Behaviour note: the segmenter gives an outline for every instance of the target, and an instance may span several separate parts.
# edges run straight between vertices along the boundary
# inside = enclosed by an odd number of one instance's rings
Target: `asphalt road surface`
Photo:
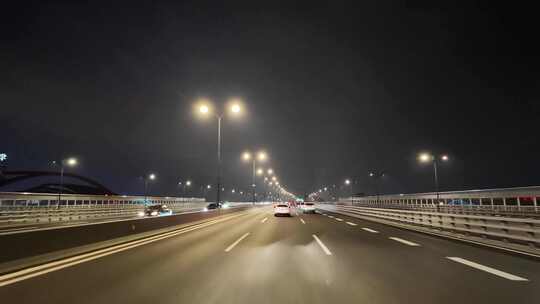
[[[309,214],[290,217],[274,217],[271,208],[260,208],[231,215],[230,219],[212,222],[144,243],[137,244],[59,268],[49,267],[28,277],[21,275],[12,281],[0,277],[0,300],[4,303],[265,303],[508,303],[540,303],[540,262],[483,248],[335,214]]]

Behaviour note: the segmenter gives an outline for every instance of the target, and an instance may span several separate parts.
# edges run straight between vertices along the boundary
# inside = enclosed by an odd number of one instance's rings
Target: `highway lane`
[[[533,303],[540,298],[540,263],[530,260],[379,224],[338,215],[333,218],[320,215],[305,215],[289,218],[274,218],[269,208],[250,211],[239,217],[196,230],[9,285],[0,288],[0,298],[8,303],[113,303],[117,302],[142,303],[154,302],[161,303],[349,303]],[[525,278],[530,281],[515,281],[447,259],[447,256],[458,257],[486,265]],[[419,245],[413,246],[390,237]],[[361,229],[367,228],[376,233]]]

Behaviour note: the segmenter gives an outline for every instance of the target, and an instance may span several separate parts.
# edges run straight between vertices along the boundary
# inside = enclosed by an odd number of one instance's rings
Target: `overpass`
[[[527,213],[497,214],[498,205],[494,203],[490,214],[485,213],[490,197],[484,192],[480,198],[480,212],[446,200],[443,204],[444,210],[426,194],[381,197],[373,203],[372,197],[346,199],[338,203],[320,203],[316,214],[304,214],[293,208],[293,217],[274,217],[272,206],[262,205],[253,207],[249,205],[218,212],[197,212],[150,219],[133,219],[48,230],[28,231],[0,236],[3,250],[0,254],[0,298],[7,303],[111,303],[118,302],[141,303],[155,302],[164,303],[471,303],[533,303],[540,299],[540,265],[535,242],[520,244],[507,236],[506,243],[528,247],[528,251],[506,249],[499,246],[459,239],[441,227],[422,232],[420,223],[441,223],[466,217],[472,230],[472,219],[478,216],[491,233],[494,219],[506,224],[509,236],[524,232],[526,236],[536,239],[539,225],[534,217],[535,209],[522,205],[523,199],[534,192],[515,194]],[[530,231],[521,231],[514,225],[521,220]],[[423,219],[414,223],[404,221],[416,216]],[[485,237],[489,241],[506,242],[495,238]],[[510,203],[506,206],[512,211],[518,208]],[[479,199],[466,192],[472,200]],[[395,215],[400,212],[406,212],[402,217]],[[507,202],[513,197],[504,195]],[[508,189],[493,190],[502,193]]]

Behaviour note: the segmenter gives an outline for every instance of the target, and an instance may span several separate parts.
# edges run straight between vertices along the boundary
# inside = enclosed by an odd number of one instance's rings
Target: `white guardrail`
[[[0,227],[25,224],[50,223],[70,221],[92,220],[134,217],[145,207],[145,196],[124,196],[77,195],[67,194],[62,195],[58,205],[58,194],[12,193],[0,192]],[[153,197],[149,195],[146,200],[148,204],[166,204],[174,213],[201,210],[207,205],[205,198]],[[244,204],[242,203],[230,203],[231,207]]]
[[[540,186],[534,186],[532,187],[524,187],[493,189],[471,190],[462,191],[440,192],[437,199],[437,193],[396,194],[375,196],[341,198],[339,202],[355,206],[384,208],[455,213],[485,215],[498,215],[540,218]]]
[[[409,210],[403,210],[353,206],[349,205],[323,204],[319,207],[324,210],[332,211],[353,216],[357,215],[404,224],[427,227],[435,229],[469,235],[475,235],[502,241],[531,245],[538,248],[540,244],[540,220],[535,219],[497,216],[486,216],[459,214],[455,214]]]

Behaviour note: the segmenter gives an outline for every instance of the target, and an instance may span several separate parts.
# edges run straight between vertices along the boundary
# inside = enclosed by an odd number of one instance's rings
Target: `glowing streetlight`
[[[434,159],[433,155],[423,152],[425,153],[420,153],[418,156],[418,160],[423,163],[426,163],[433,160]]]
[[[350,185],[351,183],[352,182],[348,179],[345,180],[345,185]]]
[[[432,162],[434,173],[434,179],[436,191],[437,204],[439,203],[439,199],[440,195],[439,190],[438,166],[438,161],[439,159],[444,162],[448,161],[449,160],[449,156],[447,154],[443,154],[438,157],[430,153],[423,152],[418,155],[418,159],[421,163],[425,163]]]
[[[207,189],[211,189],[211,185],[209,183],[206,187]]]
[[[267,154],[264,152],[259,152],[257,156],[259,161],[265,161],[267,158]]]
[[[72,157],[67,159],[66,158],[65,163],[66,165],[72,167],[77,165],[78,164],[78,160],[75,158]]]
[[[199,108],[199,112],[202,114],[207,114],[209,111],[209,107],[206,105],[201,105]]]
[[[258,175],[262,175],[264,172],[265,171],[261,168],[259,168],[258,170],[257,168],[256,174]]]
[[[276,176],[273,176],[271,177],[272,181],[276,181],[277,180]]]
[[[192,182],[189,180],[186,181],[186,186],[191,186]]]
[[[243,160],[246,161],[251,159],[251,154],[248,152],[244,152],[242,155]]]

